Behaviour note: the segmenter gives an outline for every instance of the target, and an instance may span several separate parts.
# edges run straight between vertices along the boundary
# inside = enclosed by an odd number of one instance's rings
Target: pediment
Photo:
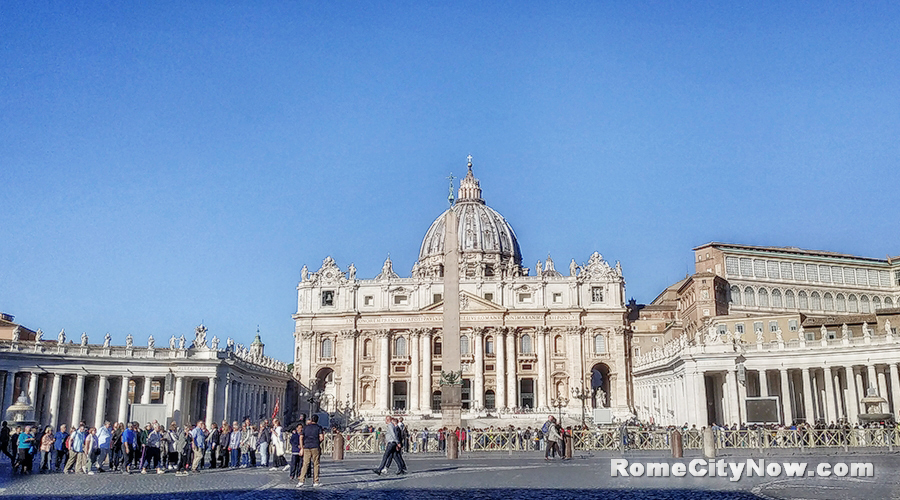
[[[475,312],[505,312],[506,308],[493,302],[477,296],[466,291],[460,292],[460,313]],[[443,313],[443,300],[425,307],[420,310],[422,312]]]

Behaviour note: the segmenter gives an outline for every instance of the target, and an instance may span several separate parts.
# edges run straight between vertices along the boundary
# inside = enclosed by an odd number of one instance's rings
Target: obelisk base
[[[447,428],[448,431],[455,431],[456,428],[462,427],[461,412],[461,385],[443,385],[441,388],[441,404],[442,426]]]

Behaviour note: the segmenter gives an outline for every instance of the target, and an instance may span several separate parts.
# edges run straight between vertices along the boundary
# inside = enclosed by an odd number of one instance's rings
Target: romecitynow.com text
[[[778,462],[761,459],[747,459],[742,461],[695,459],[685,462],[644,462],[638,461],[630,462],[626,459],[611,459],[611,477],[682,477],[690,475],[696,477],[726,477],[731,481],[737,481],[744,477],[762,476],[773,477],[874,477],[874,467],[871,462],[861,463],[854,462],[820,463],[811,466],[806,462]]]

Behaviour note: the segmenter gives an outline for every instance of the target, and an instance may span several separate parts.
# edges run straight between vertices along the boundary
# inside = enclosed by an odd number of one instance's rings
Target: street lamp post
[[[562,408],[568,404],[568,399],[562,398],[561,397],[551,401],[551,406],[558,409],[559,420],[559,424],[562,425]]]
[[[585,410],[586,400],[591,398],[592,394],[590,390],[588,390],[583,387],[581,389],[572,387],[572,396],[576,399],[581,400],[582,406],[582,427],[586,426]]]

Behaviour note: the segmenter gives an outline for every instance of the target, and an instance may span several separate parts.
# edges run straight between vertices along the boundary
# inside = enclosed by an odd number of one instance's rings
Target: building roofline
[[[780,253],[813,257],[824,257],[848,259],[867,262],[885,264],[892,264],[900,259],[900,257],[889,257],[882,259],[826,251],[803,249],[795,247],[760,246],[718,242],[713,241],[696,247],[691,250],[696,251],[709,247],[718,248],[725,248],[758,252]]]

